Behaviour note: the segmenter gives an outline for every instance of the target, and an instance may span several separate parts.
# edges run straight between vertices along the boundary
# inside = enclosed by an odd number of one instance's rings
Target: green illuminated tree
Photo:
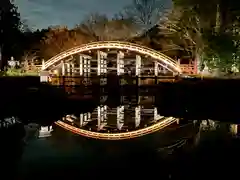
[[[205,61],[212,69],[217,68],[225,72],[230,70],[233,64],[240,64],[238,56],[239,52],[239,33],[236,33],[236,30],[239,30],[239,19],[240,11],[235,7],[239,7],[239,3],[232,0],[228,1],[218,0],[214,0],[209,2],[205,0],[173,0],[173,11],[169,13],[164,25],[170,32],[175,32],[175,36],[179,36],[180,39],[187,45],[185,50],[191,50],[194,57],[197,58],[203,62]]]

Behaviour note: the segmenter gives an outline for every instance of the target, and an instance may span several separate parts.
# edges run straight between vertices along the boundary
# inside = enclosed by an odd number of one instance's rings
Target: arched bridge
[[[81,76],[88,77],[94,75],[100,76],[108,74],[113,72],[118,75],[122,75],[127,73],[138,77],[147,75],[152,76],[158,76],[166,74],[172,74],[174,75],[182,73],[180,66],[176,61],[165,55],[155,50],[139,45],[127,42],[115,41],[103,41],[101,42],[94,42],[78,46],[71,49],[65,51],[53,57],[44,63],[43,62],[42,69],[43,72],[47,71],[60,76]]]

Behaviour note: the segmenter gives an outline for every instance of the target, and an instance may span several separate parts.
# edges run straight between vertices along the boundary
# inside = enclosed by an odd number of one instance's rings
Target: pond
[[[68,114],[64,114],[58,119],[54,119],[55,123],[42,126],[39,124],[32,125],[29,130],[29,126],[25,125],[26,134],[20,144],[13,140],[9,143],[3,142],[6,147],[5,156],[11,157],[11,164],[9,159],[6,162],[10,163],[12,173],[17,179],[56,178],[69,178],[78,177],[99,178],[103,175],[105,179],[116,177],[127,178],[139,178],[144,176],[148,178],[163,177],[171,178],[176,177],[190,177],[195,178],[202,168],[215,168],[222,169],[223,167],[234,168],[233,163],[238,154],[236,149],[239,149],[238,134],[238,127],[237,123],[227,122],[221,122],[217,120],[205,119],[201,119],[177,116],[165,116],[166,112],[160,108],[164,105],[159,102],[161,98],[152,92],[160,92],[159,90],[145,89],[137,93],[126,93],[126,91],[114,96],[110,93],[106,93],[102,94],[101,102],[97,104],[93,110],[81,112],[81,108],[85,105],[79,105],[79,111],[72,112]],[[223,173],[210,171],[208,174],[219,175]],[[201,176],[205,176],[203,172]]]

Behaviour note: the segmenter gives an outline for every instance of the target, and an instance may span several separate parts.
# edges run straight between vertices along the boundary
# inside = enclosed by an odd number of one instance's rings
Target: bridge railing
[[[180,66],[182,70],[183,73],[190,74],[197,74],[197,69],[195,65],[187,64],[180,64]]]

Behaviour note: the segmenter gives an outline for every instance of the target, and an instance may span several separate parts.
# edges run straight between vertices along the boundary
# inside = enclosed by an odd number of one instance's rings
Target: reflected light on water
[[[139,137],[148,134],[153,133],[170,125],[179,122],[179,118],[161,116],[157,111],[157,108],[153,106],[149,107],[142,105],[131,106],[127,104],[125,105],[120,105],[115,108],[111,108],[106,105],[102,105],[97,107],[92,113],[83,113],[79,115],[68,115],[64,117],[60,120],[56,122],[57,125],[67,130],[80,135],[96,139],[115,140],[129,139]]]

